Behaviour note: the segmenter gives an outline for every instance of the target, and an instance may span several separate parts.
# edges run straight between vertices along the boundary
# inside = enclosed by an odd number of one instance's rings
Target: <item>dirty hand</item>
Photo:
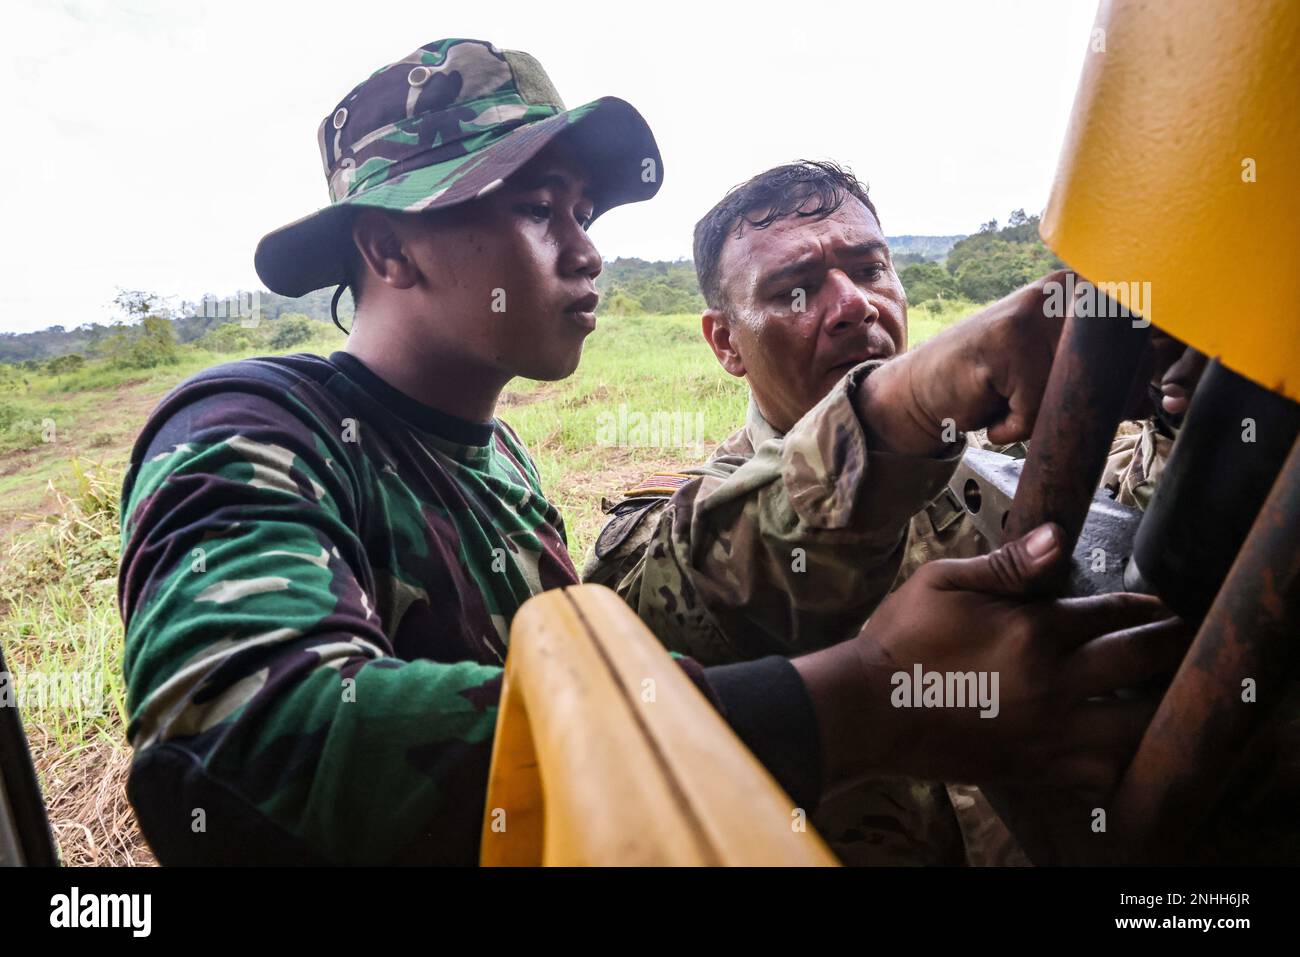
[[[1064,559],[1059,528],[1049,523],[983,557],[930,561],[883,603],[856,639],[793,661],[809,688],[822,732],[824,777],[829,787],[872,773],[901,773],[925,779],[972,782],[1032,782],[1104,795],[1116,784],[1155,708],[1154,700],[1114,697],[1111,693],[1173,672],[1191,640],[1190,630],[1154,597],[1126,593],[1080,598],[1027,600],[1033,585]],[[917,665],[922,675],[939,674],[944,686],[936,707],[915,682]],[[964,708],[948,690],[949,677],[969,674],[974,678],[950,683],[968,690]]]
[[[910,455],[936,455],[960,433],[987,427],[989,440],[1002,445],[1030,437],[1069,306],[1064,299],[1067,273],[1059,270],[1015,291],[914,349],[887,363],[862,380],[855,402],[870,439],[879,450]]]

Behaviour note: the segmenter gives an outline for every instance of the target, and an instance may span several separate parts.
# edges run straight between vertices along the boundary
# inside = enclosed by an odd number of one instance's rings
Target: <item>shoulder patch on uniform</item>
[[[664,496],[642,498],[621,503],[614,508],[612,516],[608,520],[599,534],[594,549],[596,557],[601,560],[605,560],[617,550],[640,524],[653,506],[664,501]]]
[[[623,494],[625,498],[631,498],[649,495],[657,496],[666,495],[671,495],[698,476],[694,476],[673,472],[658,472],[649,476],[636,485],[624,490]]]

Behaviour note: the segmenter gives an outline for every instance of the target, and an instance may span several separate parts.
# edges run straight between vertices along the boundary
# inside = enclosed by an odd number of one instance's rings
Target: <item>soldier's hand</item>
[[[1174,361],[1161,371],[1157,382],[1153,378],[1153,384],[1159,389],[1163,411],[1171,415],[1180,416],[1186,412],[1198,383],[1208,364],[1208,357],[1191,347],[1185,347]]]
[[[914,455],[936,455],[960,433],[987,427],[990,442],[1002,444],[1030,438],[1066,315],[1073,305],[1064,301],[1067,273],[1060,270],[1015,291],[914,349],[883,365],[862,381],[856,404],[873,445],[883,451]]]
[[[1152,326],[1149,345],[1142,357],[1132,390],[1125,407],[1123,418],[1131,420],[1147,418],[1160,410],[1166,419],[1177,425],[1189,406],[1191,398],[1208,363],[1207,357],[1178,339]]]
[[[1117,782],[1156,707],[1153,700],[1109,694],[1174,672],[1192,636],[1189,629],[1152,596],[1121,594],[1072,599],[1026,600],[1032,584],[1063,559],[1059,528],[1047,524],[983,557],[929,562],[881,605],[857,639],[794,661],[811,693],[822,733],[826,784],[848,783],[866,773],[895,772],[933,780],[980,782],[1029,782],[1071,788],[1089,794],[1106,794]],[[947,694],[948,676],[975,673],[975,688],[996,689],[995,701],[958,704]],[[939,707],[927,706],[926,687],[914,688],[917,671],[942,675],[945,693]]]

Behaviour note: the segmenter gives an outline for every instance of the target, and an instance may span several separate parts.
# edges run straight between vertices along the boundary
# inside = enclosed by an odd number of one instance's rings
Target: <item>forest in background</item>
[[[286,348],[313,338],[318,322],[328,322],[333,289],[323,289],[292,299],[265,292],[257,293],[257,323],[251,323],[243,305],[253,301],[249,292],[171,304],[163,297],[141,290],[122,290],[114,301],[120,318],[110,323],[91,322],[70,328],[58,324],[33,333],[0,333],[0,363],[30,371],[72,372],[88,359],[105,359],[120,367],[149,368],[174,362],[176,346],[191,344],[219,353],[234,353],[264,339],[255,327],[266,321],[276,325],[268,338],[275,349]],[[1063,264],[1038,239],[1038,218],[1015,209],[1003,228],[993,219],[970,236],[889,236],[894,263],[912,305],[989,302]],[[692,260],[650,261],[637,258],[618,258],[607,261],[597,284],[602,296],[599,313],[622,316],[700,313],[704,307]],[[352,317],[350,296],[342,296],[337,312],[346,326]]]

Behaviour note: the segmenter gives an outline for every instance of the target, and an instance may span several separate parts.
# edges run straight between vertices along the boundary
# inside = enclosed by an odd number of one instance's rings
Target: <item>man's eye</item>
[[[863,278],[870,281],[874,281],[880,278],[885,272],[885,265],[877,263],[860,268],[859,275]]]
[[[585,231],[589,228],[595,216],[591,213],[588,214],[579,218],[578,221],[581,228]]]
[[[551,207],[549,203],[529,203],[524,208],[529,215],[539,220],[544,220],[550,217],[551,213]]]

